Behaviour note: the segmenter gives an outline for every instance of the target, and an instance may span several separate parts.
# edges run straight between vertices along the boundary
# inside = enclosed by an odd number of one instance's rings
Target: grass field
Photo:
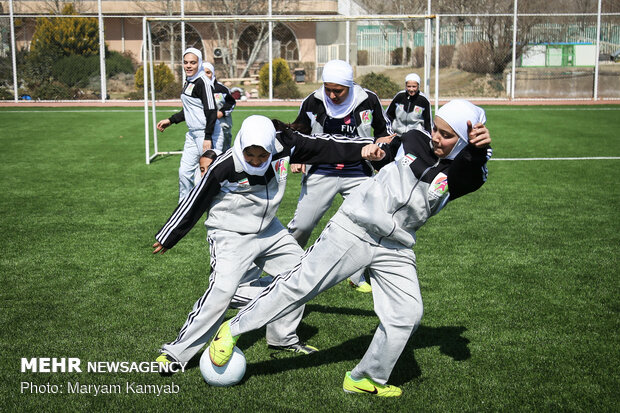
[[[175,248],[162,256],[150,255],[154,236],[176,206],[178,156],[161,157],[145,166],[143,116],[141,109],[37,108],[0,108],[1,236],[6,241],[0,259],[1,287],[0,411],[193,411],[270,412],[397,411],[558,411],[617,412],[620,405],[620,293],[619,289],[620,185],[613,176],[620,171],[620,159],[572,160],[490,161],[489,181],[476,193],[454,202],[419,231],[416,251],[425,312],[421,327],[411,338],[389,381],[403,388],[405,394],[396,401],[344,394],[341,388],[343,377],[361,358],[377,325],[371,296],[357,293],[343,283],[310,301],[298,334],[323,351],[311,356],[274,355],[265,347],[264,330],[246,334],[238,343],[249,361],[245,381],[232,388],[211,388],[203,382],[196,361],[188,371],[168,379],[152,373],[21,373],[21,358],[72,357],[87,361],[153,361],[161,344],[174,339],[192,305],[208,286],[208,252],[204,226],[198,225]],[[496,158],[620,156],[620,106],[574,107],[519,107],[495,106],[486,108]],[[293,216],[299,189],[299,176],[292,177],[278,215],[284,224]],[[292,121],[296,108],[237,108],[234,125],[253,112]],[[89,385],[121,385],[122,394],[68,394],[67,382]],[[132,394],[125,386],[135,384],[160,385],[173,383],[178,387],[178,394]],[[181,149],[185,125],[175,125],[159,138],[161,150]],[[59,390],[57,394],[34,392],[32,385]],[[160,118],[173,113],[160,110]]]

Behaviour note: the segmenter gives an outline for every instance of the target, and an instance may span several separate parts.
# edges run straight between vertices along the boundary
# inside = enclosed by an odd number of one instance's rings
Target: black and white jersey
[[[305,98],[301,106],[295,123],[305,125],[311,128],[313,134],[320,133],[339,134],[352,137],[372,137],[376,138],[390,135],[393,133],[390,123],[376,94],[354,83],[355,107],[350,114],[340,119],[335,119],[328,116],[324,101],[325,97],[322,88],[317,90]],[[357,162],[349,164],[344,163],[338,164],[327,164],[313,165],[308,174],[314,173],[331,176],[358,177],[372,175],[372,169],[364,162]]]
[[[244,234],[261,232],[275,219],[276,213],[285,191],[289,163],[350,162],[360,160],[362,147],[373,142],[372,138],[359,137],[352,139],[342,136],[320,135],[305,135],[288,129],[276,134],[276,147],[277,153],[273,154],[270,167],[263,176],[248,175],[234,155],[232,149],[219,156],[199,183],[182,201],[164,226],[156,235],[156,239],[166,248],[171,248],[191,229],[204,213],[208,210],[208,216],[205,223],[207,227]]]
[[[215,124],[217,120],[217,110],[213,88],[204,76],[200,76],[192,81],[186,81],[181,95],[181,99],[183,106],[183,110],[175,114],[169,118],[170,122],[174,124],[185,121],[189,130],[194,131],[204,130],[205,135],[205,139],[211,140]]]
[[[236,105],[236,101],[232,95],[227,87],[216,80],[214,80],[213,83],[215,100],[218,111],[222,112],[225,117],[229,117],[234,109]]]
[[[410,130],[414,129],[425,130],[430,133],[432,129],[431,112],[431,108],[429,100],[423,93],[419,92],[412,96],[405,90],[396,94],[389,106],[386,112],[387,116],[391,120],[393,129],[399,136]]]

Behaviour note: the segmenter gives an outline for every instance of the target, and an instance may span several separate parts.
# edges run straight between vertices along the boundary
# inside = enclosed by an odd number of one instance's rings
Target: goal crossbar
[[[182,154],[182,151],[159,151],[157,136],[157,121],[154,82],[154,67],[153,46],[151,28],[151,23],[160,22],[179,22],[183,23],[200,22],[242,22],[246,23],[261,22],[342,22],[365,21],[396,21],[419,20],[432,21],[438,17],[433,14],[400,14],[396,15],[359,15],[355,16],[333,15],[251,15],[219,16],[193,16],[189,17],[171,16],[143,16],[143,46],[142,50],[144,94],[144,120],[146,164],[150,164],[157,156],[166,155]],[[151,152],[151,131],[153,136],[153,152]],[[430,60],[430,49],[424,52]],[[351,48],[347,38],[346,48]],[[149,113],[152,118],[149,126]],[[149,100],[149,82],[151,94]],[[425,75],[427,69],[425,64]]]

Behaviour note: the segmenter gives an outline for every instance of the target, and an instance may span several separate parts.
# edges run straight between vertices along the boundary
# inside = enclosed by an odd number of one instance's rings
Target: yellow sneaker
[[[165,353],[161,353],[156,359],[156,362],[166,365],[174,361],[169,355]]]
[[[225,365],[229,360],[232,355],[236,342],[239,336],[233,337],[230,332],[230,320],[222,324],[216,333],[209,347],[209,356],[213,364],[220,367]]]
[[[371,284],[365,281],[360,282],[359,284],[355,284],[354,282],[349,279],[349,284],[353,289],[354,287],[356,291],[364,293],[368,293],[372,292],[372,289]]]
[[[382,397],[398,397],[402,395],[402,390],[398,387],[390,385],[381,385],[368,378],[364,378],[359,380],[354,380],[351,376],[351,372],[347,372],[343,384],[343,390],[347,393],[355,393],[370,394]]]
[[[165,377],[170,376],[176,372],[169,369],[168,370],[168,365],[171,363],[177,361],[169,355],[165,353],[161,353],[156,359],[156,362],[160,364],[161,366],[159,373],[160,375]]]

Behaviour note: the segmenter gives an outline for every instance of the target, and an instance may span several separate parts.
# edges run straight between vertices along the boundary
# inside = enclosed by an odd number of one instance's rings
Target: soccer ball
[[[200,360],[200,370],[203,377],[208,385],[221,387],[232,386],[240,382],[244,375],[246,370],[246,360],[244,354],[239,348],[235,346],[231,358],[224,366],[220,367],[213,364],[209,356],[209,346],[203,353]]]

